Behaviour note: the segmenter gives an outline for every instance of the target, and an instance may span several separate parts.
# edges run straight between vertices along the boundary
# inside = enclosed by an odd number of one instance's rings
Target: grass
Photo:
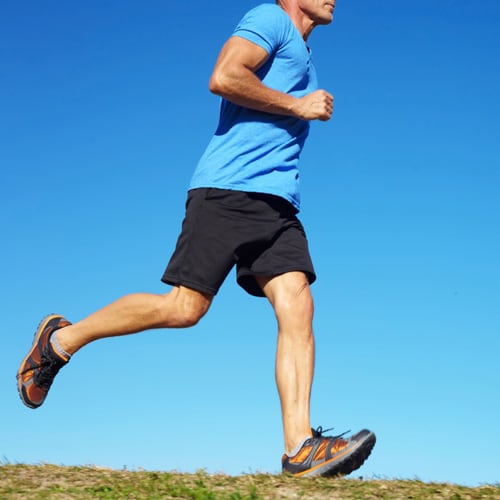
[[[310,478],[297,479],[286,475],[254,474],[234,476],[208,474],[202,471],[192,474],[165,472],[114,470],[92,467],[77,467],[45,465],[0,464],[0,499],[184,499],[203,500],[222,499],[226,500],[255,499],[338,499],[342,500],[359,499],[448,499],[452,500],[479,499],[500,499],[500,485],[486,485],[474,488],[450,484],[426,483],[416,480],[377,480]]]

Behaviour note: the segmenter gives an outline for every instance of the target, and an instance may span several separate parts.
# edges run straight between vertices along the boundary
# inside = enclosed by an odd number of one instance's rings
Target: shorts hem
[[[263,272],[258,272],[244,271],[237,274],[237,282],[240,287],[249,294],[256,297],[265,297],[265,295],[260,286],[259,286],[255,277],[260,276],[276,277],[291,272],[300,272],[304,273],[308,281],[309,285],[311,285],[316,281],[317,277],[314,271],[310,270],[300,269],[294,267],[278,270],[272,270],[274,271],[269,273]]]
[[[188,280],[178,279],[175,277],[168,275],[163,275],[161,279],[162,282],[168,285],[175,286],[183,286],[194,290],[203,293],[214,296],[218,293],[218,289],[214,289]]]

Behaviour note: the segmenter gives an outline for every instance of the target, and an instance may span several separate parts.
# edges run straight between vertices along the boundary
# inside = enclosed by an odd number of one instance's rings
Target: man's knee
[[[314,311],[314,306],[312,296],[311,296],[308,283],[304,285],[298,288],[295,293],[286,294],[277,302],[276,307],[277,312],[279,312],[288,316],[296,316],[300,317],[306,321],[311,321]]]
[[[208,309],[209,305],[195,304],[183,304],[182,310],[179,311],[178,320],[178,328],[186,328],[191,327],[196,325],[206,313]]]
[[[306,277],[301,273],[295,273],[281,282],[276,281],[270,294],[271,302],[278,318],[289,317],[299,317],[306,321],[311,321],[314,311],[314,304],[309,284]]]
[[[165,318],[166,326],[176,328],[187,328],[196,325],[209,309],[213,297],[209,295],[184,287],[176,287],[166,296],[167,304],[165,310],[166,316]]]

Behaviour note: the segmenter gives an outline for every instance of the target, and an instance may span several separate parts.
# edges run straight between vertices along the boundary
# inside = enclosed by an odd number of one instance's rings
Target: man
[[[32,346],[17,373],[20,397],[28,407],[37,408],[43,403],[56,374],[81,347],[97,339],[134,333],[153,328],[179,328],[193,326],[203,317],[231,268],[237,265],[237,281],[249,294],[268,297],[278,321],[276,380],[281,404],[285,451],[282,460],[283,471],[299,476],[348,474],[363,464],[375,443],[375,435],[366,429],[349,438],[323,436],[321,428],[312,431],[309,419],[314,362],[313,303],[310,286],[315,276],[303,227],[296,216],[300,206],[298,186],[298,159],[308,132],[310,120],[329,120],[333,110],[333,95],[318,88],[315,70],[306,41],[315,26],[330,24],[336,0],[278,0],[277,4],[262,4],[247,13],[220,52],[209,85],[210,91],[222,97],[219,125],[196,169],[189,187],[186,214],[176,248],[161,280],[173,286],[167,295],[137,294],[125,296],[74,325],[58,314],[45,318],[39,326]]]

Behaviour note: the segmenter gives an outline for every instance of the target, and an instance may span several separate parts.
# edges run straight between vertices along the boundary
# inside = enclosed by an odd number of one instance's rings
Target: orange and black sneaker
[[[290,457],[285,454],[282,459],[282,471],[298,477],[317,476],[323,476],[327,477],[347,475],[360,467],[369,456],[376,442],[375,434],[367,430],[363,430],[348,438],[344,439],[344,434],[337,436],[323,436],[323,429],[319,426],[317,430],[312,429],[313,436],[305,441],[299,451],[294,456]]]
[[[32,347],[21,364],[17,373],[17,385],[20,397],[24,404],[29,407],[35,409],[42,405],[46,397],[54,378],[58,372],[69,360],[70,356],[66,357],[62,354],[54,350],[50,342],[51,335],[58,329],[72,324],[60,315],[49,315],[43,319],[36,331]]]

